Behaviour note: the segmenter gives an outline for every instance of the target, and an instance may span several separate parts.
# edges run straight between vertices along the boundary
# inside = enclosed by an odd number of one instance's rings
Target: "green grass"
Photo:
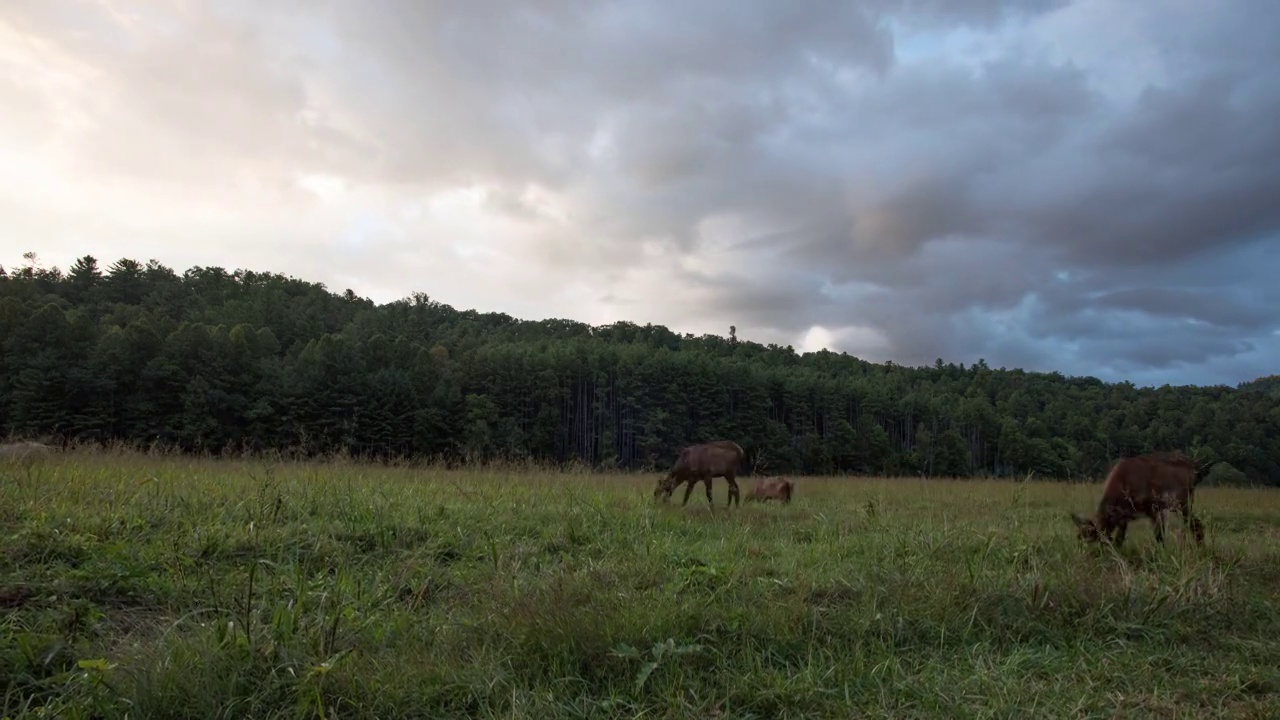
[[[1280,492],[1206,487],[1196,497],[1207,531],[1207,547],[1197,550],[1177,522],[1159,550],[1145,521],[1135,524],[1121,553],[1077,545],[1069,512],[1093,509],[1098,485],[801,478],[791,507],[748,505],[726,512],[724,481],[716,480],[714,514],[699,487],[687,505],[654,506],[653,476],[389,468],[346,463],[290,464],[76,453],[29,469],[0,467],[0,716],[82,718],[500,717],[504,718],[1095,717],[1277,717],[1280,708]]]

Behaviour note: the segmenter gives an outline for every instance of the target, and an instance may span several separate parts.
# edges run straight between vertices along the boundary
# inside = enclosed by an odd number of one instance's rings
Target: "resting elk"
[[[49,457],[55,451],[50,445],[40,442],[24,441],[0,444],[0,462],[13,462],[29,466],[35,462]]]
[[[791,480],[770,476],[763,451],[758,451],[754,460],[752,474],[761,476],[754,481],[751,489],[747,497],[748,502],[765,502],[775,498],[784,504],[789,504],[794,491],[795,484]]]
[[[794,491],[794,483],[786,479],[773,478],[756,480],[747,498],[748,502],[756,501],[766,502],[772,499],[777,499],[783,504],[789,504]]]
[[[1193,534],[1197,544],[1203,544],[1203,526],[1191,509],[1195,486],[1207,475],[1210,463],[1201,463],[1180,454],[1152,453],[1139,456],[1119,459],[1107,476],[1100,501],[1093,517],[1085,517],[1073,512],[1072,518],[1078,529],[1078,540],[1096,542],[1104,538],[1118,548],[1125,540],[1128,523],[1141,515],[1145,515],[1153,521],[1155,541],[1162,544],[1164,539],[1165,519],[1170,509],[1177,509]]]
[[[659,479],[653,494],[655,499],[661,497],[664,502],[668,502],[674,490],[683,482],[687,484],[682,506],[686,506],[694,486],[699,482],[704,482],[709,506],[714,509],[712,497],[712,480],[716,477],[724,477],[728,484],[728,498],[726,508],[736,502],[741,505],[739,488],[736,482],[736,476],[745,454],[743,450],[737,443],[725,439],[702,444],[689,446],[682,449],[674,465],[667,475]]]

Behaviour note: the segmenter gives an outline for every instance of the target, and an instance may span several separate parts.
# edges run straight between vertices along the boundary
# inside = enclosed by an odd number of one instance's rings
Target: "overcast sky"
[[[16,267],[27,249],[64,268],[76,257],[157,259],[181,272],[194,264],[281,272],[386,302],[419,290],[447,304],[529,318],[568,317],[596,324],[624,320],[742,337],[913,365],[943,360],[1091,375],[1144,383],[1234,383],[1280,370],[1280,3],[1258,0],[865,0],[860,2],[495,0],[4,0],[0,5],[0,264]]]

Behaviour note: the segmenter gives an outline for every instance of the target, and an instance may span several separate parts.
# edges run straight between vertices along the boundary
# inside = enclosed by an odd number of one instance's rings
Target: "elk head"
[[[661,498],[664,502],[669,501],[673,492],[675,485],[670,475],[659,478],[653,493],[653,497],[655,501]]]
[[[1077,534],[1078,540],[1086,542],[1096,542],[1100,540],[1100,530],[1094,519],[1083,516],[1073,511],[1072,516],[1073,521],[1077,527]]]

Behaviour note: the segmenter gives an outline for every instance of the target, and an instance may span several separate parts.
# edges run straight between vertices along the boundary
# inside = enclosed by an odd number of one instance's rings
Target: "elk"
[[[1195,486],[1205,477],[1211,463],[1200,463],[1179,453],[1153,453],[1120,459],[1112,468],[1105,481],[1100,501],[1093,517],[1085,517],[1073,511],[1072,518],[1078,530],[1078,540],[1094,543],[1104,538],[1118,549],[1125,540],[1128,523],[1141,515],[1146,515],[1153,522],[1155,542],[1164,544],[1165,519],[1170,509],[1177,509],[1199,545],[1203,545],[1203,526],[1191,509]]]
[[[791,480],[774,478],[756,480],[747,498],[748,502],[757,501],[766,502],[772,499],[777,499],[783,504],[789,504],[794,491],[794,484]]]
[[[752,489],[748,496],[748,501],[757,501],[766,502],[771,499],[777,499],[784,504],[789,504],[794,491],[795,485],[794,481],[775,477],[770,478],[763,450],[757,452],[753,464],[752,474],[762,476],[754,482]]]
[[[666,476],[659,479],[653,494],[655,499],[661,497],[664,503],[669,501],[673,492],[682,482],[687,484],[682,506],[686,506],[694,486],[699,482],[704,482],[709,506],[714,510],[712,495],[712,480],[716,477],[724,477],[728,485],[727,508],[736,502],[741,505],[739,488],[736,482],[736,475],[745,453],[737,443],[724,439],[703,444],[694,445],[683,448],[673,466]]]
[[[16,442],[0,444],[0,461],[15,461],[29,465],[35,461],[49,457],[53,452],[53,448],[44,443],[29,441]]]

